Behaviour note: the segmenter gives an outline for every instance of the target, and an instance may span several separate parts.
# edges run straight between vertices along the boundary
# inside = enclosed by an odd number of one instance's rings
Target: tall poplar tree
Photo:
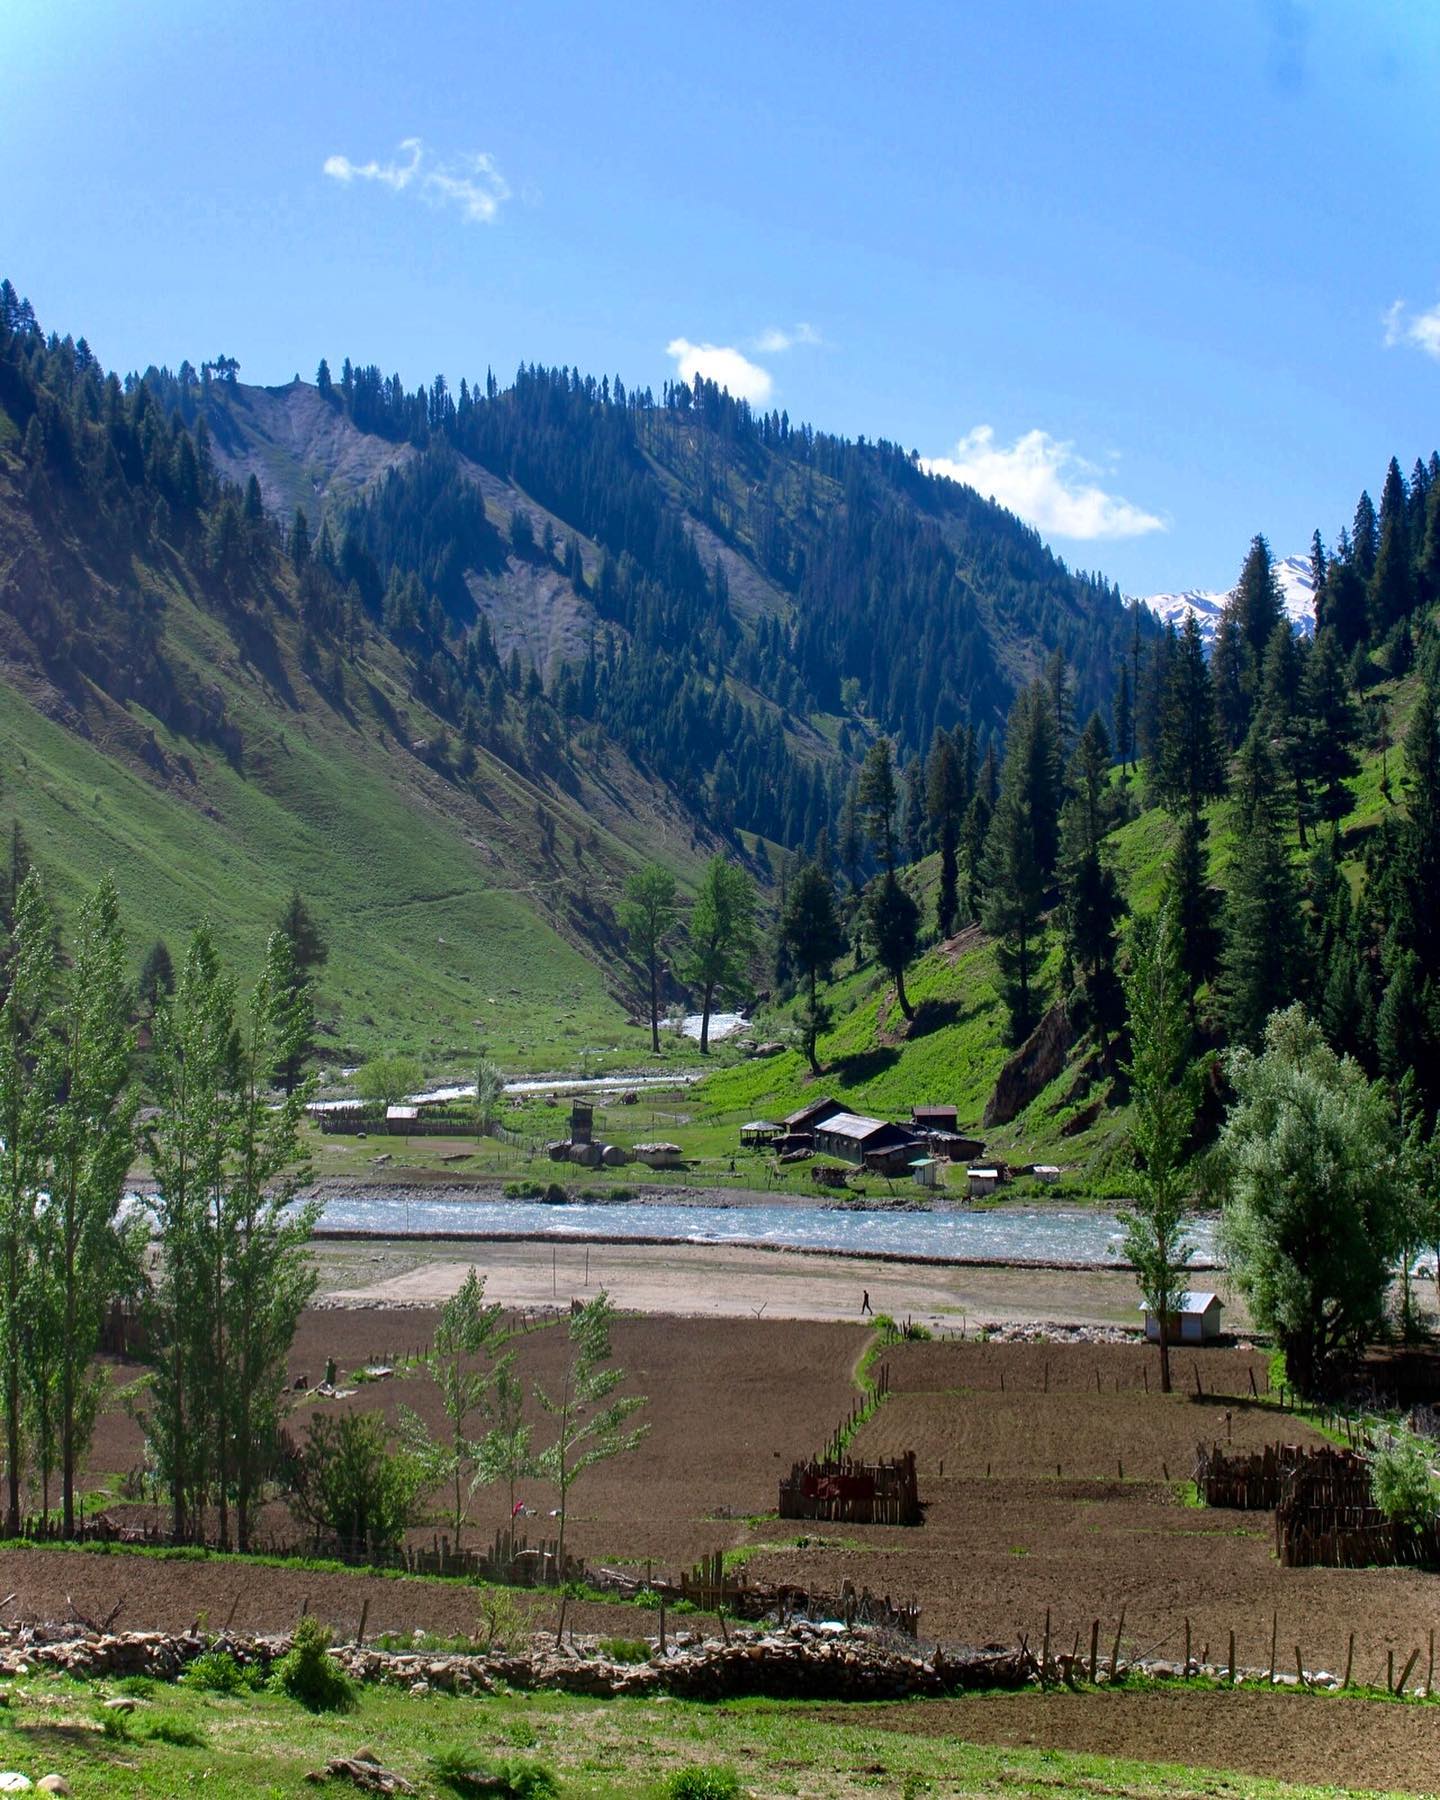
[[[7,966],[8,990],[0,1016],[0,1352],[6,1439],[6,1534],[18,1538],[21,1526],[21,1484],[24,1468],[24,1346],[36,1251],[35,1224],[48,1118],[43,1087],[36,1074],[45,1049],[44,1032],[56,985],[55,921],[34,871],[24,877],[15,896]]]
[[[73,953],[40,1073],[53,1098],[45,1201],[38,1220],[42,1273],[58,1325],[57,1410],[63,1532],[68,1539],[74,1532],[76,1479],[92,1434],[105,1379],[92,1367],[107,1303],[139,1274],[133,1239],[120,1229],[120,1208],[133,1151],[137,1100],[128,1083],[134,1036],[129,1024],[131,1001],[117,890],[108,875],[81,909],[75,935]]]

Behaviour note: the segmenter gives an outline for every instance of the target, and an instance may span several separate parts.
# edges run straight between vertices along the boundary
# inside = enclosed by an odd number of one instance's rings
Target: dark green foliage
[[[642,963],[648,979],[652,1052],[659,1053],[659,985],[662,959],[666,944],[678,921],[677,885],[674,875],[661,865],[653,864],[627,878],[619,922],[626,935],[632,952]]]
[[[1090,718],[1070,763],[1070,794],[1062,815],[1061,893],[1063,930],[1068,965],[1074,974],[1072,1013],[1080,1024],[1094,1026],[1103,1038],[1118,1025],[1122,1011],[1121,990],[1115,966],[1118,923],[1125,909],[1116,877],[1103,859],[1100,845],[1110,826],[1110,796],[1106,781],[1111,748],[1099,713]]]
[[[1035,984],[1043,954],[1043,912],[1056,854],[1058,795],[1053,716],[1044,685],[1037,685],[1021,696],[1012,710],[1000,794],[986,838],[982,921],[998,942],[997,952],[1012,1042],[1019,1043],[1028,1035],[1040,1012]]]
[[[347,1711],[355,1706],[357,1698],[354,1684],[329,1654],[331,1634],[314,1615],[306,1615],[298,1623],[292,1636],[292,1647],[275,1665],[272,1678],[275,1687],[312,1713]]]
[[[1224,791],[1225,773],[1218,735],[1215,693],[1197,622],[1193,613],[1188,615],[1169,669],[1162,705],[1161,734],[1154,783],[1157,798],[1172,814],[1187,810],[1193,814]]]
[[[920,916],[917,904],[891,871],[873,881],[865,900],[865,931],[877,960],[895,982],[897,1004],[907,1020],[914,1016],[904,985],[905,970],[914,959],[918,948]]]
[[[558,1800],[561,1790],[559,1779],[549,1764],[525,1758],[495,1759],[483,1753],[458,1746],[446,1746],[431,1757],[431,1766],[438,1781],[466,1800],[471,1796],[494,1796],[498,1800]]]
[[[1219,958],[1221,895],[1209,882],[1208,861],[1209,823],[1203,814],[1182,813],[1167,868],[1166,892],[1177,935],[1178,953],[1186,984],[1193,1022],[1196,990],[1214,976]]]
[[[145,1725],[145,1736],[150,1740],[181,1748],[194,1748],[203,1747],[207,1741],[203,1731],[190,1722],[171,1714],[157,1714],[147,1718]]]
[[[238,1693],[253,1685],[253,1669],[242,1669],[230,1652],[212,1649],[205,1651],[188,1665],[182,1677],[187,1685],[206,1691],[224,1694]]]
[[[738,1775],[728,1767],[717,1765],[689,1767],[674,1771],[667,1777],[663,1791],[667,1800],[738,1800],[743,1791]]]
[[[708,1051],[710,1013],[717,999],[728,997],[742,998],[749,990],[750,966],[756,951],[755,918],[756,896],[753,882],[743,869],[717,854],[708,864],[690,914],[684,970],[687,979],[699,993],[702,1022],[699,1046],[702,1054]]]
[[[320,1414],[312,1416],[305,1444],[294,1457],[290,1471],[293,1511],[318,1534],[333,1537],[345,1557],[381,1563],[394,1553],[414,1519],[425,1483],[425,1468],[411,1452],[390,1450],[384,1416],[378,1413]]]
[[[1252,734],[1243,760],[1245,773],[1237,784],[1238,838],[1224,910],[1220,983],[1224,1021],[1229,1042],[1239,1045],[1257,1045],[1269,1014],[1291,1002],[1303,989],[1305,970],[1299,888],[1289,848],[1280,829],[1273,770],[1266,744]]]
[[[780,926],[781,937],[793,964],[807,988],[806,1008],[801,1020],[803,1047],[813,1073],[820,1073],[816,1053],[817,1038],[828,1024],[828,1013],[818,998],[817,983],[846,948],[831,881],[819,864],[806,862],[789,881]]]
[[[137,985],[137,997],[143,1006],[152,1013],[163,996],[174,993],[175,973],[171,955],[163,939],[159,939],[150,947],[142,964]]]

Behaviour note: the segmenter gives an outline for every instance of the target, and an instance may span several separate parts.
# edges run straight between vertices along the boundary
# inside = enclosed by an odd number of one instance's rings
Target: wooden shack
[[[740,1129],[740,1140],[742,1148],[763,1148],[771,1146],[786,1133],[783,1124],[759,1120],[743,1124]]]
[[[903,1169],[915,1152],[913,1134],[905,1128],[885,1121],[841,1111],[829,1116],[815,1128],[815,1146],[819,1153],[832,1156],[857,1166],[876,1168],[889,1173],[892,1165]]]
[[[966,1169],[967,1186],[970,1197],[983,1197],[993,1194],[1000,1184],[1001,1176],[998,1168],[991,1166],[971,1166]]]
[[[1167,1337],[1171,1343],[1202,1343],[1216,1341],[1221,1335],[1221,1313],[1224,1305],[1214,1292],[1185,1292],[1178,1297],[1177,1309],[1170,1317]],[[1159,1342],[1159,1316],[1142,1304],[1139,1309],[1144,1315],[1144,1328],[1147,1341]]]
[[[953,1134],[958,1130],[958,1109],[953,1105],[918,1104],[911,1107],[911,1120],[918,1131],[937,1131]]]
[[[813,1134],[821,1122],[846,1111],[841,1103],[828,1096],[813,1101],[786,1116],[782,1122],[788,1135]]]

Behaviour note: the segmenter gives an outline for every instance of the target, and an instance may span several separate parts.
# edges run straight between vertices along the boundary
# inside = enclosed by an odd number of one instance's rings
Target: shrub
[[[539,1183],[529,1179],[522,1179],[504,1183],[502,1192],[505,1198],[518,1200],[539,1199],[545,1191]]]
[[[526,1619],[511,1596],[502,1588],[489,1588],[482,1593],[479,1601],[480,1629],[477,1634],[484,1650],[498,1649],[504,1650],[513,1646],[526,1631]]]
[[[182,1680],[188,1685],[206,1691],[224,1694],[235,1694],[250,1685],[246,1671],[241,1668],[231,1653],[224,1651],[209,1650],[194,1659],[182,1676]]]
[[[298,1624],[292,1638],[292,1648],[275,1666],[273,1681],[279,1690],[312,1712],[346,1711],[355,1705],[354,1685],[329,1655],[330,1633],[313,1615],[306,1615]]]
[[[194,1748],[203,1747],[206,1741],[203,1732],[183,1719],[173,1715],[161,1714],[150,1720],[146,1728],[147,1739],[182,1748]]]
[[[115,1683],[118,1694],[141,1699],[152,1697],[159,1685],[155,1677],[144,1675],[130,1675],[122,1678]]]
[[[123,1709],[103,1705],[97,1709],[97,1718],[104,1737],[108,1740],[116,1742],[128,1742],[131,1738],[131,1720],[128,1712]]]
[[[599,1639],[598,1647],[602,1655],[613,1663],[640,1663],[650,1660],[651,1648],[646,1640],[610,1637]]]
[[[706,1766],[701,1765],[676,1770],[667,1778],[663,1791],[668,1800],[739,1800],[742,1791],[739,1779],[735,1772],[727,1767],[718,1765]]]
[[[523,1758],[492,1760],[477,1752],[457,1747],[448,1747],[432,1756],[432,1766],[438,1780],[459,1794],[496,1796],[503,1800],[556,1800],[560,1793],[559,1779],[547,1764]]]
[[[350,1553],[380,1563],[395,1550],[415,1516],[426,1475],[420,1460],[410,1452],[389,1450],[385,1422],[380,1413],[352,1413],[340,1415],[318,1414],[312,1418],[305,1444],[294,1463],[292,1509],[308,1524],[333,1534]]]
[[[1440,1511],[1440,1492],[1425,1451],[1415,1438],[1405,1433],[1387,1437],[1371,1455],[1371,1490],[1375,1504],[1391,1521],[1418,1530],[1431,1523]]]

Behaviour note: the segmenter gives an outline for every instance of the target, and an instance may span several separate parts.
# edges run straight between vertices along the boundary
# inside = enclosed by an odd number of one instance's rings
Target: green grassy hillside
[[[1060,1193],[1110,1195],[1129,1192],[1128,1115],[1108,1077],[1091,1066],[1096,1046],[1087,1038],[1078,1043],[1059,1076],[1010,1123],[982,1131],[981,1116],[1008,1055],[992,945],[977,926],[944,944],[932,943],[905,978],[916,1017],[908,1026],[896,1007],[889,979],[871,963],[843,973],[824,991],[835,1022],[818,1044],[823,1074],[816,1080],[797,1049],[719,1072],[700,1089],[697,1146],[714,1152],[745,1120],[780,1116],[820,1093],[832,1094],[863,1112],[904,1118],[915,1103],[955,1103],[963,1127],[983,1134],[988,1149],[1017,1163],[1055,1162],[1067,1171]],[[1132,815],[1107,838],[1107,848],[1132,914],[1152,912],[1158,904],[1175,827],[1163,810],[1143,806],[1143,772],[1123,782],[1117,770],[1113,779]],[[1401,754],[1392,747],[1387,754],[1368,749],[1352,788],[1355,803],[1341,825],[1342,863],[1357,880],[1366,840],[1387,810],[1400,802]],[[1222,801],[1210,808],[1212,880],[1223,888],[1234,845],[1231,808]],[[1392,742],[1402,738],[1417,688],[1414,676],[1370,687],[1387,704]],[[905,874],[928,918],[932,919],[939,858],[929,857]],[[1057,991],[1061,952],[1053,930],[1041,982],[1052,999]]]

